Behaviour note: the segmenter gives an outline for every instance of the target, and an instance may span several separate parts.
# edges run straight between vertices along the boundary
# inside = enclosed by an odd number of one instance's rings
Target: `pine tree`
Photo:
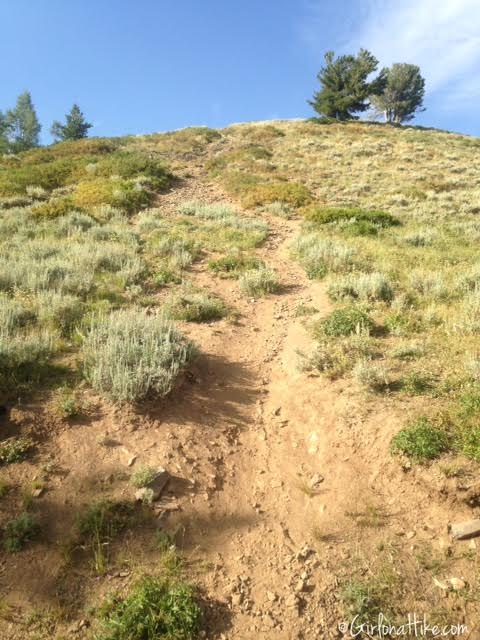
[[[54,121],[51,128],[51,133],[56,141],[76,140],[86,138],[88,134],[88,131],[93,125],[86,121],[84,115],[77,104],[73,104],[69,114],[66,114],[66,121],[63,126],[59,121]]]
[[[383,93],[372,97],[371,101],[376,111],[383,114],[386,122],[398,124],[412,120],[415,116],[415,112],[424,111],[423,104],[423,100],[425,92],[425,81],[420,72],[420,68],[416,65],[404,63],[397,63],[387,70],[386,79],[386,85]]]
[[[386,81],[386,70],[382,69],[377,77],[368,81],[369,76],[378,69],[378,60],[368,51],[362,48],[357,55],[346,55],[335,58],[334,51],[326,52],[325,57],[325,66],[321,68],[317,77],[321,85],[321,90],[315,93],[310,103],[318,114],[342,120],[356,119],[355,113],[365,111],[369,106],[368,100],[370,96],[381,93],[384,89]]]
[[[6,118],[4,114],[0,110],[0,154],[7,153],[8,151],[7,125]]]
[[[15,108],[8,111],[5,118],[9,143],[11,150],[15,152],[23,151],[39,145],[39,135],[41,127],[37,117],[30,93],[27,91],[18,96]]]

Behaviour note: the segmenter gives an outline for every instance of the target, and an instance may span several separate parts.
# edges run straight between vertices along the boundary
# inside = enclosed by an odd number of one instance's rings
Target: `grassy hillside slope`
[[[398,622],[413,610],[427,612],[432,621],[473,624],[479,608],[476,544],[453,547],[447,533],[448,521],[476,516],[480,499],[475,483],[480,459],[480,210],[479,139],[441,132],[361,123],[274,122],[230,126],[220,131],[197,127],[167,134],[63,143],[0,159],[0,465],[0,515],[7,569],[2,584],[10,638],[66,637],[73,624],[81,636],[131,640],[139,605],[153,599],[160,619],[176,600],[180,613],[167,623],[148,620],[159,638],[190,638],[201,624],[210,637],[273,637],[296,630],[301,638],[335,637],[335,624],[350,615],[374,622],[379,612]],[[205,523],[222,513],[240,517],[249,493],[262,496],[255,512],[278,523],[291,517],[294,542],[329,560],[286,575],[268,570],[276,550],[262,551],[264,574],[247,578],[225,598],[221,594],[239,566],[225,539],[213,532],[197,557],[193,550]],[[188,491],[172,490],[171,500],[182,498],[183,520],[150,500],[140,505],[133,498],[159,465],[193,483]],[[295,411],[279,425],[280,406],[266,412],[287,376],[308,402],[323,398],[289,434]],[[293,440],[300,469],[295,480],[280,479],[285,502],[248,483],[267,467],[287,469]],[[333,472],[327,441],[344,453],[337,468],[354,478],[360,461],[367,482],[355,506],[349,502],[353,494]],[[311,585],[259,603],[278,577]],[[113,575],[127,580],[116,591],[131,598],[124,606],[104,605]],[[240,522],[232,533],[251,550],[269,539],[268,529],[243,535]],[[31,563],[49,571],[41,604],[35,597],[43,580],[27,574]],[[333,475],[322,507],[314,474]],[[320,520],[324,509],[344,522],[338,529]],[[261,446],[251,437],[259,419],[265,432]],[[284,388],[282,417],[295,402]],[[306,433],[306,424],[333,425]],[[24,568],[26,579],[16,582],[17,565]],[[210,437],[223,455],[210,455]],[[209,433],[205,428],[210,414],[217,418]],[[312,432],[322,445],[312,451]],[[397,507],[409,512],[404,523]]]

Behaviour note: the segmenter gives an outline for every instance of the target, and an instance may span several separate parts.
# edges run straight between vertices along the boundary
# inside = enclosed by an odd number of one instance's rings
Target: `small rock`
[[[285,605],[290,608],[298,607],[298,597],[293,593],[287,597],[285,601]]]
[[[270,602],[274,602],[277,598],[277,594],[273,592],[269,591],[267,591],[267,598]]]
[[[301,592],[305,591],[306,587],[306,584],[304,580],[299,580],[295,586],[294,590],[298,593]]]
[[[308,558],[310,556],[315,553],[315,550],[309,547],[307,546],[309,545],[304,545],[301,550],[297,553],[297,559],[300,560],[304,560]]]
[[[37,498],[41,496],[44,492],[44,487],[41,487],[36,489],[32,492],[32,496],[35,498]]]
[[[127,462],[127,466],[130,467],[134,464],[137,459],[137,457],[138,456],[134,455],[133,456],[129,458]]]
[[[416,533],[415,531],[410,531],[406,533],[406,538],[409,539],[413,539],[415,537]]]
[[[451,577],[448,581],[454,590],[457,591],[462,589],[465,588],[466,584],[467,583],[463,580],[455,577]]]
[[[458,540],[469,539],[480,535],[480,519],[472,520],[460,523],[455,523],[451,525],[450,530],[452,537]]]
[[[232,605],[237,606],[241,605],[241,604],[243,600],[243,594],[241,593],[236,593],[231,596],[231,601]]]
[[[320,474],[319,473],[315,473],[312,477],[310,484],[311,488],[314,489],[318,488],[319,485],[324,481],[324,477]]]

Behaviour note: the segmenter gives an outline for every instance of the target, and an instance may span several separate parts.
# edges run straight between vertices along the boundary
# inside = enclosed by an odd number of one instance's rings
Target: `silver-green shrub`
[[[115,311],[109,315],[94,318],[83,343],[84,376],[94,389],[115,401],[122,402],[132,402],[140,400],[151,392],[163,396],[169,393],[177,376],[193,354],[193,346],[170,322],[160,315],[148,315],[145,311],[137,309]]]

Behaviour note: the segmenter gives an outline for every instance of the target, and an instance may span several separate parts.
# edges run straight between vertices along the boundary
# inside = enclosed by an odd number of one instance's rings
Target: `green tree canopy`
[[[39,145],[39,135],[41,127],[37,117],[30,93],[27,91],[18,96],[15,108],[7,112],[5,120],[10,149],[15,152],[23,151]]]
[[[62,124],[58,121],[54,121],[51,128],[51,133],[56,141],[76,140],[86,138],[88,134],[88,131],[93,125],[87,122],[80,108],[77,104],[74,103],[70,111],[66,116],[66,120],[65,124]]]
[[[6,153],[8,150],[7,125],[6,118],[4,114],[0,110],[0,154]]]
[[[378,61],[370,52],[362,48],[357,55],[345,55],[335,58],[334,52],[330,51],[325,54],[325,64],[321,69],[317,76],[322,88],[314,94],[313,99],[310,103],[318,114],[342,120],[356,119],[355,113],[364,111],[369,108],[369,96],[381,94],[384,89],[386,82],[386,70],[382,69],[376,78],[368,79],[377,70]]]
[[[397,63],[387,70],[386,75],[386,85],[384,91],[379,95],[372,96],[371,101],[377,112],[383,113],[386,122],[395,123],[400,123],[412,120],[416,112],[424,110],[423,105],[423,100],[425,92],[425,81],[420,72],[420,68],[416,65],[404,63]]]

